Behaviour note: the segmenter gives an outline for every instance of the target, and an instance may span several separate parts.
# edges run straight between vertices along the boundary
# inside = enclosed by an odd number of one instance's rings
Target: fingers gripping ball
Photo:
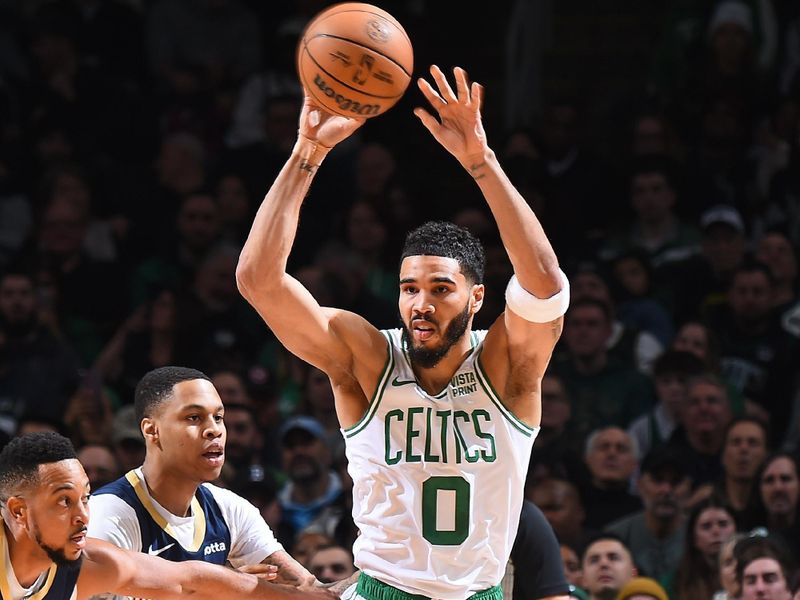
[[[297,57],[299,75],[304,87],[316,103],[333,113],[351,117],[373,117],[383,113],[397,103],[409,85],[413,68],[413,50],[409,37],[398,21],[381,9],[365,3],[344,3],[335,5],[320,13],[308,24],[300,40]]]

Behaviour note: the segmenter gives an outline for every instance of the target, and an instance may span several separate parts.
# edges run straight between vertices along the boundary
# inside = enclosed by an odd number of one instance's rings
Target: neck
[[[768,524],[770,530],[779,530],[791,528],[794,525],[796,512],[790,512],[792,513],[768,514],[767,518]]]
[[[773,306],[780,306],[792,302],[795,298],[795,294],[792,283],[791,281],[781,280],[775,284],[773,291]]]
[[[30,539],[25,532],[20,529],[11,530],[5,522],[1,524],[5,529],[5,533],[8,546],[9,558],[14,575],[21,586],[27,588],[33,585],[39,576],[52,565],[52,561],[41,548]]]
[[[673,224],[673,220],[669,217],[650,220],[644,220],[640,221],[641,230],[643,237],[649,240],[662,240],[671,231]]]
[[[291,498],[294,502],[301,504],[306,504],[316,500],[324,495],[327,490],[330,483],[330,474],[326,472],[325,476],[310,482],[293,482]]]
[[[463,363],[471,348],[470,329],[468,329],[459,341],[451,347],[447,354],[434,366],[430,368],[425,368],[412,363],[412,367],[418,382],[425,391],[432,395],[438,394],[448,385],[456,371]]]
[[[148,490],[152,498],[156,500],[159,504],[171,513],[180,517],[188,516],[192,500],[201,482],[187,480],[169,469],[165,469],[147,456],[141,470],[144,474]]]
[[[726,477],[725,482],[725,489],[726,495],[732,507],[737,511],[741,511],[746,508],[752,487],[752,480],[739,478]]]
[[[647,511],[645,511],[645,521],[647,529],[658,539],[665,539],[677,530],[681,523],[681,517],[679,512],[673,518],[667,519],[659,518]]]
[[[586,356],[574,356],[574,365],[577,371],[582,374],[593,374],[602,370],[607,365],[607,355],[603,352]]]
[[[693,448],[703,454],[717,454],[721,448],[722,435],[715,432],[701,433],[696,433],[692,434],[687,431],[687,438]]]

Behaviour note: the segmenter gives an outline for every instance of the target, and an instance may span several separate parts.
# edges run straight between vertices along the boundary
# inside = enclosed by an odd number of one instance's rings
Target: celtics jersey
[[[0,573],[0,597],[4,600],[74,600],[77,596],[77,582],[80,572],[80,567],[60,567],[54,563],[37,580],[30,588],[23,588],[19,583],[16,577],[11,564],[4,523],[0,518],[0,556],[3,562],[2,569]]]
[[[426,393],[417,383],[399,330],[384,331],[389,349],[387,362],[364,418],[344,432],[349,472],[353,480],[353,516],[360,533],[353,547],[357,566],[371,577],[410,593],[448,600],[461,600],[501,582],[517,531],[530,452],[538,430],[525,425],[504,406],[480,365],[485,331],[471,333],[472,349],[445,389],[434,395]]]

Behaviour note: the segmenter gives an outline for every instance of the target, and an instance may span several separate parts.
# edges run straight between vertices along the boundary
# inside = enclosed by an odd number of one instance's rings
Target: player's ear
[[[150,442],[154,444],[158,444],[158,429],[157,425],[154,420],[149,417],[144,417],[141,422],[141,430],[145,440]]]
[[[485,286],[482,284],[474,284],[471,289],[472,309],[471,311],[473,315],[481,309],[483,302],[485,290]]]
[[[19,524],[25,526],[26,522],[25,516],[27,512],[27,507],[25,499],[19,496],[11,496],[6,503],[7,510],[13,520]]]

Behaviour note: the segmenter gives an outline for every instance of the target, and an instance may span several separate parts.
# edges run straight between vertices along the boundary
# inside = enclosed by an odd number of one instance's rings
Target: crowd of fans
[[[572,283],[572,300],[562,336],[542,385],[542,422],[530,465],[526,496],[541,508],[560,540],[565,569],[579,597],[674,597],[683,600],[756,598],[752,590],[768,581],[781,599],[800,586],[795,564],[800,557],[800,280],[800,6],[779,0],[672,2],[645,86],[628,99],[628,127],[618,130],[619,157],[596,154],[581,141],[592,100],[554,94],[536,111],[489,139],[514,183],[538,214]],[[294,144],[301,94],[293,66],[294,46],[305,22],[328,2],[310,0],[274,4],[239,0],[58,0],[0,2],[0,433],[4,438],[47,427],[71,436],[95,488],[141,464],[144,447],[131,407],[135,383],[150,369],[175,363],[207,371],[226,405],[227,459],[221,482],[257,504],[283,544],[321,579],[339,579],[353,572],[349,480],[328,377],[287,353],[236,291],[237,257],[257,206]],[[446,218],[475,232],[487,246],[486,300],[474,326],[484,328],[499,316],[511,267],[494,225],[471,182],[413,127],[403,103],[329,156],[303,209],[291,270],[323,305],[351,309],[381,328],[397,327],[397,248],[406,230],[430,218]],[[381,4],[412,27],[432,17],[434,3],[395,1]],[[434,43],[419,44],[436,61]]]

